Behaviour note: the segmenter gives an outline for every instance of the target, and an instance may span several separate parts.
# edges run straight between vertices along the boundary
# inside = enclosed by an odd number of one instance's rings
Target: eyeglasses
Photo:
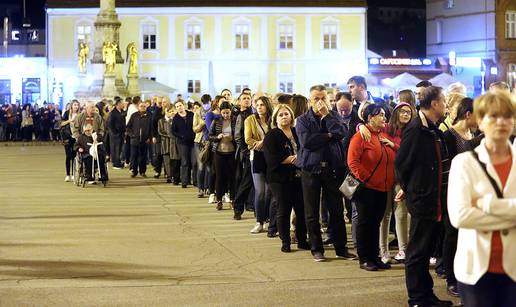
[[[402,115],[411,115],[412,113],[410,110],[406,111],[408,110],[403,110],[403,109],[398,112]]]

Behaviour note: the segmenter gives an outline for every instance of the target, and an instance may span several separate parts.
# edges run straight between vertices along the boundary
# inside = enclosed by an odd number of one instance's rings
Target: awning
[[[169,96],[177,92],[177,89],[175,89],[164,84],[145,78],[139,78],[138,81],[139,87],[142,94],[142,96],[157,95],[165,95]]]

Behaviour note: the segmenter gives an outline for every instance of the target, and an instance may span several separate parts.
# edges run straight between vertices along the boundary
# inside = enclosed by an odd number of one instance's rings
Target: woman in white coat
[[[456,156],[452,163],[449,179],[448,202],[448,210],[451,223],[459,229],[457,251],[455,256],[454,267],[460,295],[464,306],[516,306],[516,149],[511,144],[509,140],[513,130],[516,113],[516,100],[502,91],[482,95],[474,101],[474,112],[480,127],[486,137],[474,151],[462,153]]]

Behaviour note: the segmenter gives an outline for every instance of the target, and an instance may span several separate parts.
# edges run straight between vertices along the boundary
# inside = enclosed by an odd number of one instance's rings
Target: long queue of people
[[[463,85],[455,84],[446,91],[425,81],[418,84],[416,92],[400,91],[397,103],[389,103],[372,96],[363,77],[354,75],[347,83],[349,92],[338,92],[330,102],[327,88],[319,84],[310,88],[310,96],[280,94],[273,97],[245,89],[235,100],[227,89],[214,97],[203,95],[200,102],[190,104],[180,100],[172,103],[165,97],[142,102],[139,97],[123,99],[116,97],[105,111],[92,103],[87,103],[83,112],[76,100],[63,117],[66,158],[67,182],[71,176],[70,167],[80,135],[93,132],[105,143],[105,152],[114,169],[129,168],[131,177],[145,176],[149,160],[156,178],[185,188],[196,186],[199,199],[206,197],[216,210],[222,210],[225,204],[233,210],[233,219],[240,220],[246,211],[253,212],[256,222],[250,233],[266,233],[271,238],[279,236],[281,252],[291,252],[292,243],[302,250],[310,250],[315,262],[326,261],[325,248],[333,244],[336,257],[358,261],[359,267],[366,271],[388,270],[393,263],[404,263],[409,306],[451,306],[451,301],[439,299],[434,293],[430,265],[434,263],[437,276],[446,279],[448,294],[461,297],[464,306],[514,306],[516,285],[516,249],[516,145],[511,147],[514,138],[516,110],[515,98],[499,83],[493,84],[492,91],[474,100],[466,97]],[[395,230],[398,252],[391,255],[389,237],[391,227]],[[351,222],[352,242],[348,242],[345,221]],[[340,190],[349,189],[351,184],[354,192],[345,199]]]

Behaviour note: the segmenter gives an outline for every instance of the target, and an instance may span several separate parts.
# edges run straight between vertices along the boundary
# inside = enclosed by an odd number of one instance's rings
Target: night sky
[[[426,20],[423,13],[423,18],[416,18],[407,14],[398,20],[387,23],[380,21],[378,7],[392,7],[425,9],[425,0],[368,0],[368,47],[373,51],[380,54],[384,51],[396,49],[403,55],[413,57],[424,57],[426,52]],[[44,8],[45,0],[26,0],[27,6],[27,15],[32,23],[32,27],[41,28],[45,28],[45,13]],[[22,22],[22,6],[23,0],[0,0],[0,15],[5,16],[6,12],[12,19],[14,23],[14,27],[20,27]],[[19,8],[13,5],[19,4]]]

